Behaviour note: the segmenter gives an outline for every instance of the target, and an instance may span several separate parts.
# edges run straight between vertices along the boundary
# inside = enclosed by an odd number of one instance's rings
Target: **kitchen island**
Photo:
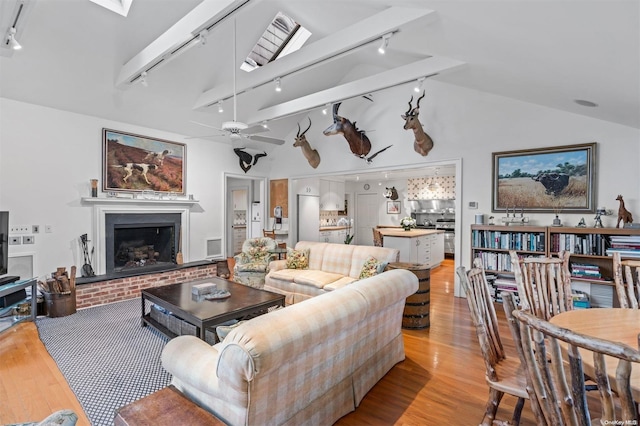
[[[406,231],[401,228],[378,228],[383,238],[383,247],[395,248],[400,251],[400,262],[425,264],[432,268],[439,266],[444,259],[444,230],[413,229]]]

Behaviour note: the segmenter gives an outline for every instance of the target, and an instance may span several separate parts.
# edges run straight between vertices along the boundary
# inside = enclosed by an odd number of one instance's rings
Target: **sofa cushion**
[[[318,288],[324,288],[328,284],[332,283],[339,280],[343,278],[343,275],[328,272],[313,270],[308,270],[303,273],[299,274],[294,277],[294,282],[298,284],[305,285],[309,285],[314,286]]]
[[[351,260],[354,246],[342,244],[327,244],[323,254],[322,263],[320,270],[328,272],[340,274],[343,276],[348,276],[351,268]]]
[[[275,271],[271,271],[269,275],[272,279],[279,280],[287,282],[294,282],[295,277],[305,272],[307,270],[295,269],[282,269]]]
[[[286,267],[289,269],[309,269],[309,256],[310,250],[308,249],[296,250],[291,248],[287,248],[287,252]]]
[[[359,279],[364,279],[378,274],[384,271],[388,263],[389,262],[384,262],[378,261],[374,256],[369,256],[365,262],[359,275]]]
[[[324,286],[323,289],[326,291],[331,291],[339,289],[344,287],[358,280],[354,279],[356,278],[348,277],[342,277],[342,278],[338,280]]]
[[[355,246],[350,260],[351,268],[349,274],[344,274],[355,278],[359,277],[361,271],[365,261],[371,256],[375,257],[379,262],[397,262],[399,258],[399,250],[383,247],[361,246]]]

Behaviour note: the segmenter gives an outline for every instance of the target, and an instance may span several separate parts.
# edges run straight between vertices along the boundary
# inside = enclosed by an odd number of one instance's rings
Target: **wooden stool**
[[[146,426],[150,425],[159,426],[163,425],[222,426],[226,424],[187,398],[171,384],[169,386],[118,409],[114,421],[114,426]]]

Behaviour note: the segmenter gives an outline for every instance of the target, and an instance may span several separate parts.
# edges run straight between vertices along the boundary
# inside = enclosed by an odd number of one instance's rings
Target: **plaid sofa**
[[[295,246],[296,250],[309,250],[309,269],[287,269],[285,260],[272,261],[269,266],[269,271],[265,278],[264,290],[284,294],[286,305],[294,304],[321,294],[341,288],[358,280],[362,268],[368,257],[372,256],[381,262],[397,262],[399,258],[399,250],[390,248],[356,245],[337,244],[320,242],[300,241]]]
[[[356,408],[369,390],[397,363],[405,358],[401,327],[405,299],[418,290],[418,279],[413,273],[401,269],[388,271],[356,282],[339,291],[330,292],[250,320],[233,329],[222,342],[212,346],[193,336],[178,336],[167,343],[161,357],[163,366],[172,376],[171,383],[191,399],[230,425],[329,425]]]

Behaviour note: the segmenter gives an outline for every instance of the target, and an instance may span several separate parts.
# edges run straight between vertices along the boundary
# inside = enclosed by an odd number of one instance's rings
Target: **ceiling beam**
[[[391,7],[321,39],[299,50],[267,64],[259,69],[249,73],[238,75],[240,81],[236,89],[236,94],[239,95],[259,86],[270,83],[277,77],[283,77],[315,65],[378,40],[385,34],[400,31],[402,26],[435,13],[433,10],[419,8]],[[219,100],[226,100],[233,97],[233,91],[229,89],[229,85],[221,85],[203,93],[196,102],[193,109],[200,110],[216,105]]]
[[[116,87],[125,88],[136,82],[144,71],[148,72],[152,69],[156,70],[158,66],[163,65],[197,43],[197,37],[205,29],[209,31],[220,22],[250,2],[252,0],[205,0],[126,63],[121,69],[117,78]]]
[[[416,82],[418,78],[452,71],[461,68],[465,63],[455,59],[439,56],[434,56],[354,81],[337,86],[269,107],[260,110],[246,121],[254,124],[270,120],[279,119],[327,105],[411,82]]]

